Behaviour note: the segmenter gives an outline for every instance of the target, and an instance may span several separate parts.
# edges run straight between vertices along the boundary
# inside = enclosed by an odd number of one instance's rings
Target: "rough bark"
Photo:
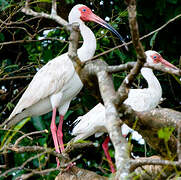
[[[139,132],[143,137],[148,144],[154,149],[163,157],[168,159],[168,153],[165,146],[164,139],[160,139],[158,136],[158,132],[161,128],[168,127],[172,127],[176,128],[175,132],[181,123],[181,112],[165,108],[157,108],[151,111],[147,112],[137,112],[133,111],[128,108],[128,109],[123,112],[124,115],[123,115],[122,119],[124,119],[126,124],[130,127],[133,127],[136,121],[136,123],[135,130]],[[172,156],[175,157],[175,156],[177,152],[177,138],[173,135],[171,135],[170,138],[167,143]]]
[[[74,167],[71,168],[67,171],[61,173],[54,179],[57,180],[108,180],[108,178],[101,176],[91,171],[80,168],[74,166]]]

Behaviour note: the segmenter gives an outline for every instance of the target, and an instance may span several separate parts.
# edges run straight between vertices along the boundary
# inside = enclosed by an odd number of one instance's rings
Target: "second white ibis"
[[[128,92],[128,97],[124,102],[124,104],[130,105],[134,111],[148,111],[153,109],[158,105],[160,100],[162,96],[162,89],[160,84],[158,80],[154,74],[152,69],[143,67],[141,71],[142,76],[144,77],[148,84],[148,88],[142,89],[130,89],[129,94]],[[96,133],[100,134],[107,131],[106,128],[107,123],[106,122],[105,111],[105,107],[101,104],[100,103],[97,105],[85,115],[77,118],[75,121],[75,126],[72,132],[72,135],[76,136],[74,141],[76,141],[80,139],[84,139]],[[171,64],[167,61],[163,59],[161,55],[155,51],[149,50],[145,52],[145,53],[147,57],[147,61],[148,65],[159,64],[171,69],[178,69],[177,67]],[[104,150],[106,156],[108,160],[109,165],[112,172],[114,174],[115,170],[108,151],[108,147],[109,137],[107,137],[104,142],[102,146]]]

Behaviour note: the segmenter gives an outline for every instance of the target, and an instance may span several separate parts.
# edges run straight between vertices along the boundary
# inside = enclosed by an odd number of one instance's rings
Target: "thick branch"
[[[108,180],[108,178],[98,175],[95,173],[91,171],[79,168],[74,166],[75,167],[73,167],[69,170],[59,174],[55,179],[56,180],[71,180],[69,179],[78,180]]]
[[[52,0],[52,4],[51,15],[56,15],[57,13],[57,5],[56,0]]]
[[[125,109],[122,106],[121,112],[122,118],[126,124],[130,127],[132,127],[136,124],[134,123],[137,122],[135,128],[135,130],[139,132],[143,137],[148,144],[159,153],[162,157],[167,158],[168,158],[168,153],[165,146],[164,139],[160,139],[158,136],[158,131],[161,129],[165,127],[172,127],[177,128],[180,126],[181,122],[181,112],[165,108],[154,109],[154,110],[147,112],[137,112],[133,111],[130,107],[124,105]],[[172,134],[167,142],[169,150],[172,156],[175,157],[177,152],[177,139]]]
[[[106,124],[106,128],[108,132],[114,147],[115,151],[115,156],[117,171],[116,175],[116,179],[123,179],[129,175],[129,166],[125,165],[129,160],[128,144],[123,136],[121,136],[122,132],[121,131],[121,126],[122,124],[118,122],[119,119],[117,111],[115,105],[114,106],[116,92],[115,92],[112,80],[110,76],[106,71],[97,71],[96,74],[98,79],[99,87],[102,98],[103,99],[106,111],[106,119],[107,123]],[[107,66],[106,64],[105,62],[105,66]]]
[[[139,35],[138,26],[136,18],[136,1],[134,0],[130,0],[129,3],[128,9],[129,19],[129,23],[132,39],[133,44],[137,54],[137,61],[135,65],[128,75],[122,83],[117,92],[118,101],[117,104],[120,105],[122,104],[124,100],[128,97],[128,85],[129,85],[133,82],[135,78],[139,73],[142,67],[146,61],[146,56],[144,52],[144,50],[141,43],[139,39]]]
[[[119,65],[113,66],[108,66],[106,69],[107,72],[112,73],[121,72],[126,70],[130,70],[131,69],[135,66],[136,62],[127,62],[127,63]],[[164,66],[160,66],[160,64],[148,65],[148,63],[145,63],[143,67],[147,67],[152,69],[154,70],[158,70],[166,73],[173,74],[179,76],[181,76],[181,71],[180,69],[174,70],[176,69],[169,69]]]
[[[78,57],[78,56],[77,52],[79,39],[80,35],[79,24],[77,23],[72,23],[74,24],[70,25],[70,29],[69,27],[71,33],[69,39],[69,44],[68,55],[70,59],[71,59],[74,64],[74,68],[75,67],[77,73],[79,74],[83,64],[82,63]]]
[[[178,167],[180,168],[181,167],[181,163],[177,161],[171,161],[158,159],[148,158],[138,158],[140,159],[132,160],[131,163],[131,167],[130,171],[132,172],[138,167],[146,165],[160,165],[165,166],[165,165],[169,166],[167,165]]]

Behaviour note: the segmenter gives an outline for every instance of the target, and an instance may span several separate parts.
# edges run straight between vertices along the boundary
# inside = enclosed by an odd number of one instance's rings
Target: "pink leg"
[[[112,161],[108,150],[108,143],[110,140],[109,136],[107,136],[102,145],[102,147],[104,151],[105,155],[107,159],[112,173],[115,173],[116,172]]]
[[[57,137],[58,141],[61,151],[61,153],[64,149],[63,136],[62,130],[63,120],[64,116],[60,115],[59,126],[58,125]]]
[[[62,129],[63,121],[64,116],[60,115],[59,126],[58,125],[57,136],[58,142],[62,153],[63,149],[64,150],[63,135]],[[70,163],[65,169],[64,171],[66,171],[71,167],[75,165],[77,163]]]
[[[57,139],[57,128],[55,123],[56,113],[56,108],[54,108],[53,111],[51,125],[50,127],[53,139],[56,152],[59,152],[60,154],[60,152]],[[57,167],[59,167],[60,163],[57,157],[56,159],[57,163]]]

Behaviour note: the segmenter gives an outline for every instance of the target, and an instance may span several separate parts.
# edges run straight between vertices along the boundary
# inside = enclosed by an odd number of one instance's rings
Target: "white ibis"
[[[77,95],[81,89],[83,85],[79,77],[75,71],[73,64],[67,53],[57,57],[50,61],[37,72],[11,114],[5,124],[8,128],[14,125],[23,119],[30,116],[38,116],[49,112],[53,110],[51,125],[51,130],[56,152],[64,151],[63,140],[62,128],[63,120],[64,116],[68,109],[71,101],[73,97]],[[124,42],[120,34],[112,27],[99,17],[94,14],[87,6],[80,4],[73,7],[69,15],[69,23],[78,22],[80,25],[80,32],[83,38],[83,43],[82,47],[78,51],[78,56],[81,61],[85,61],[93,57],[96,49],[96,39],[92,31],[85,25],[84,21],[93,21],[102,25],[110,30],[117,35],[122,42]],[[58,108],[60,119],[58,131],[55,122],[56,112]],[[59,166],[59,162],[57,159],[57,166]]]
[[[154,109],[158,104],[162,95],[162,89],[160,84],[158,80],[153,73],[153,69],[142,67],[141,72],[142,76],[144,77],[148,84],[148,88],[142,89],[130,89],[128,96],[128,98],[123,102],[126,104],[131,106],[133,110],[138,111],[148,111]],[[80,139],[84,139],[96,133],[100,134],[101,136],[101,133],[106,132],[106,125],[107,125],[105,117],[105,107],[100,103],[93,108],[93,109],[83,116],[77,118],[75,121],[76,126],[74,128],[72,132],[72,135],[76,136],[74,141],[76,141]],[[147,57],[147,63],[151,65],[159,63],[163,65],[168,68],[174,69],[178,69],[176,67],[165,60],[164,60],[160,54],[155,51],[150,50],[145,52],[145,53]],[[102,145],[103,148],[106,156],[108,160],[109,165],[112,172],[114,174],[115,170],[109,154],[108,149],[109,136],[108,136]]]

